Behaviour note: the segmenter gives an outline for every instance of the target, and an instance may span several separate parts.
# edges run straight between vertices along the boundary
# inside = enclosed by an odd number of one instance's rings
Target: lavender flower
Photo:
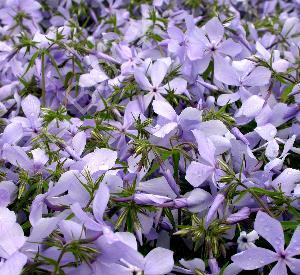
[[[258,212],[255,222],[254,227],[256,232],[269,242],[272,246],[274,248],[275,252],[267,249],[258,247],[254,248],[250,248],[232,257],[233,262],[241,268],[248,270],[253,270],[274,262],[277,262],[271,272],[273,274],[287,274],[287,265],[294,274],[299,273],[299,260],[293,257],[299,254],[299,228],[296,229],[288,247],[284,250],[284,237],[282,228],[279,222],[266,214],[262,212]]]
[[[234,275],[246,270],[265,271],[275,263],[270,274],[300,273],[298,254],[299,247],[300,173],[299,166],[300,108],[299,79],[300,63],[299,0],[250,1],[168,0],[142,1],[100,0],[82,1],[2,0],[0,4],[0,244],[0,274],[31,274],[35,273],[129,275],[189,274]],[[267,242],[274,247],[270,251]],[[286,248],[285,241],[291,240]]]

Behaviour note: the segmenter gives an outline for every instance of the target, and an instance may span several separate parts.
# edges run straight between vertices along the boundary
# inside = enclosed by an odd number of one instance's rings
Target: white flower
[[[249,233],[248,234],[244,231],[241,232],[239,237],[237,241],[238,245],[238,251],[243,251],[250,248],[255,247],[257,246],[254,244],[255,240],[256,240],[259,238],[258,233],[254,230]]]

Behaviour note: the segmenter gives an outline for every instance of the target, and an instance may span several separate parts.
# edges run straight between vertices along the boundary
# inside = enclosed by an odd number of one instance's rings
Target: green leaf
[[[172,156],[172,152],[173,153],[171,150],[167,150],[162,148],[158,148],[154,149],[161,155],[162,160],[166,160],[167,159],[171,156]]]
[[[281,223],[284,230],[295,230],[300,224],[300,222],[286,221],[282,221]]]
[[[284,84],[288,84],[286,80],[285,81],[284,77],[280,76],[282,75],[276,74],[273,76],[280,82]]]
[[[289,208],[288,206],[288,212],[295,216],[295,218],[296,216],[299,221],[300,219],[300,211],[299,211],[296,209],[290,206]]]
[[[36,51],[32,56],[25,71],[22,76],[23,78],[32,66],[33,67],[35,61],[38,57],[40,53],[39,51]]]
[[[179,173],[179,165],[180,155],[179,151],[175,150],[173,150],[173,152],[172,156],[174,167],[173,165],[174,171],[174,175],[175,179],[178,179]]]
[[[286,102],[290,93],[291,93],[295,85],[296,84],[291,84],[285,88],[281,96],[281,102]]]
[[[229,262],[227,262],[221,269],[219,273],[218,274],[218,275],[222,275],[229,264]]]
[[[171,223],[174,229],[175,227],[176,229],[176,223],[172,213],[171,209],[167,208],[163,208],[163,212],[169,220]]]
[[[69,71],[66,75],[64,82],[64,86],[66,90],[68,88],[70,79],[72,79],[73,75],[73,72],[71,71]]]

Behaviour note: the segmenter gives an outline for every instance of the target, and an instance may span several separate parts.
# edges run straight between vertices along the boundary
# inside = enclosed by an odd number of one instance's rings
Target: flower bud
[[[220,269],[218,265],[217,260],[214,258],[212,258],[208,260],[208,264],[211,272],[211,274],[219,274]]]
[[[219,195],[218,193],[214,200],[207,214],[205,221],[205,226],[208,227],[208,226],[211,222],[218,209],[223,202],[225,198],[223,194],[220,193]]]
[[[243,135],[237,127],[235,127],[231,129],[231,133],[239,140],[240,140],[245,144],[249,146],[250,144],[246,137]]]
[[[183,208],[188,206],[188,203],[186,198],[176,198],[178,199],[174,199],[174,207],[177,208]]]
[[[153,205],[160,205],[171,199],[169,198],[164,196],[149,194],[137,193],[139,194],[135,194],[133,198],[134,202],[138,203],[136,204]]]
[[[226,222],[230,223],[231,224],[237,223],[238,222],[242,220],[244,220],[248,218],[250,214],[250,209],[247,207],[243,207],[243,208],[239,210],[239,211],[235,213],[230,215],[226,220]]]

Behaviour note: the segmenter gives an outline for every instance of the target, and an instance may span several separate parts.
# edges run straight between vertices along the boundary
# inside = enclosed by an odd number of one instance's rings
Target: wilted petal
[[[259,237],[258,233],[254,230],[253,230],[247,234],[248,241],[253,242],[259,238]]]
[[[292,148],[296,138],[296,135],[294,135],[288,139],[285,143],[283,151],[281,156],[285,156]]]
[[[284,159],[279,158],[275,158],[265,165],[264,169],[266,172],[270,172],[273,168],[278,167],[276,168],[282,167],[284,160]]]
[[[139,204],[144,204],[148,205],[157,204],[159,205],[164,203],[167,201],[169,201],[169,198],[164,196],[150,194],[138,193],[134,195],[134,201]]]

